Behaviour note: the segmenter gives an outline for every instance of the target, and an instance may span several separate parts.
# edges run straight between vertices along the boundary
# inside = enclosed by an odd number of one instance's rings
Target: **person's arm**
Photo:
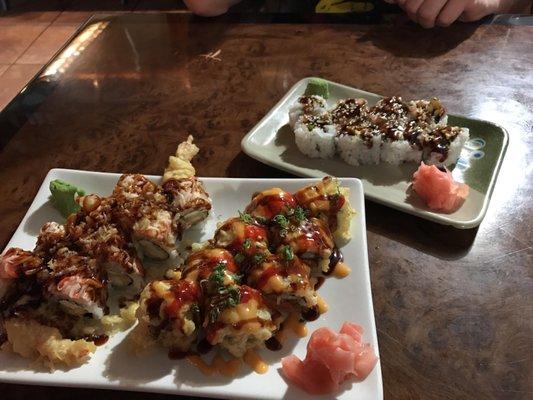
[[[220,15],[226,13],[231,6],[240,2],[242,0],[184,0],[184,2],[190,10],[194,13],[198,15],[205,16],[215,16]]]
[[[531,13],[531,0],[396,0],[397,4],[406,12],[411,19],[426,28],[430,28],[434,26],[448,26],[457,20],[466,21],[476,21],[488,15],[498,13]]]

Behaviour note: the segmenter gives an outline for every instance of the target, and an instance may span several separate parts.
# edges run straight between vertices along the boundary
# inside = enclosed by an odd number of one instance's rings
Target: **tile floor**
[[[94,13],[99,11],[123,13],[127,12],[166,11],[183,11],[184,7],[181,2],[174,0],[130,0],[123,6],[119,0],[10,0],[10,11],[6,12],[0,11],[0,111],[4,108],[11,100],[74,33],[79,26]]]

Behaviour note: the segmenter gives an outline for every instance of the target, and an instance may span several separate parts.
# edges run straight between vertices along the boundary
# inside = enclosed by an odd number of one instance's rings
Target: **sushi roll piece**
[[[171,210],[175,213],[174,218],[174,224],[180,233],[206,218],[212,206],[211,201],[202,183],[195,176],[196,171],[191,162],[194,157],[199,152],[199,148],[193,143],[194,137],[189,135],[187,140],[179,144],[175,156],[170,156],[167,167],[164,174],[162,187],[171,204]]]
[[[179,233],[173,222],[173,214],[168,209],[168,201],[161,188],[142,175],[136,174],[128,174],[120,178],[113,192],[113,197],[117,203],[114,209],[114,215],[122,229],[128,232],[140,254],[156,260],[165,260],[177,257],[176,243]]]
[[[201,182],[195,177],[176,179],[172,178],[163,183],[162,187],[164,192],[170,200],[170,207],[174,214],[173,223],[178,232],[182,232],[194,225],[206,219],[212,207],[211,200]]]
[[[340,186],[337,179],[328,176],[324,178],[316,184],[305,187],[296,192],[294,196],[298,203],[305,210],[297,213],[296,217],[302,219],[307,216],[321,219],[326,223],[333,235],[336,242],[343,243],[347,242],[351,238],[350,230],[351,222],[355,213],[349,201],[349,188]]]
[[[308,265],[292,253],[291,248],[285,248],[277,255],[272,255],[267,258],[261,263],[257,265],[249,271],[247,282],[249,285],[261,291],[264,297],[269,299],[275,304],[276,308],[293,308],[300,312],[304,309],[310,309],[317,305],[318,298],[314,288],[316,281],[311,275],[311,270]]]
[[[419,142],[423,149],[423,158],[425,163],[429,165],[444,166],[449,166],[455,164],[459,158],[464,145],[469,138],[469,130],[466,128],[450,126],[439,126],[428,134],[419,136]]]
[[[392,122],[381,126],[380,131],[382,139],[381,150],[381,161],[385,162],[392,165],[399,165],[405,162],[420,162],[422,158],[422,150],[414,138],[418,137],[420,133],[426,132],[420,124],[410,121],[406,126],[402,125],[396,125]]]
[[[18,299],[7,299],[13,295],[19,298],[16,288],[18,281],[28,280],[28,285],[24,288],[32,292],[35,286],[34,278],[39,271],[44,268],[43,259],[32,252],[23,250],[19,248],[10,248],[0,255],[0,312],[2,312],[12,303]]]
[[[184,352],[188,351],[197,340],[199,329],[201,325],[200,309],[201,293],[199,285],[196,281],[168,279],[155,281],[147,285],[141,294],[137,315],[139,322],[139,328],[141,332],[146,332],[152,340],[167,348]]]
[[[233,253],[241,265],[246,261],[248,261],[258,254],[268,253],[268,229],[254,220],[251,221],[241,217],[236,217],[227,220],[216,230],[214,237],[213,242],[216,247],[224,248]]]
[[[241,215],[241,218],[249,219],[250,223],[254,219],[264,224],[277,215],[288,213],[298,205],[293,195],[279,188],[273,188],[258,192],[253,194],[251,202],[245,209],[245,214]]]
[[[379,163],[380,155],[381,137],[375,125],[371,123],[368,117],[369,113],[366,100],[362,99],[347,99],[339,102],[331,112],[333,121],[337,130],[336,144],[337,150],[341,158],[347,163],[354,166]]]
[[[208,295],[205,305],[205,317],[204,324],[207,341],[212,345],[219,345],[236,357],[242,357],[249,350],[263,347],[265,342],[270,339],[278,328],[272,320],[273,311],[264,302],[261,292],[246,285],[229,285],[225,286],[219,285],[213,295]]]
[[[319,116],[327,112],[327,105],[326,100],[322,96],[316,95],[303,95],[305,96],[300,96],[294,105],[290,107],[289,112],[289,123],[292,129],[294,129],[297,121],[304,115]]]
[[[334,156],[336,149],[335,144],[336,128],[333,124],[330,116],[326,113],[318,116],[306,114],[300,117],[294,125],[295,142],[300,152],[312,158],[330,158]]]
[[[83,254],[96,259],[105,271],[109,282],[116,287],[129,287],[135,294],[139,293],[143,286],[144,269],[140,260],[124,232],[118,229],[118,226],[112,223],[114,201],[108,198],[101,198],[94,194],[79,198],[81,208],[78,213],[70,215],[64,227],[44,225],[40,238],[43,244],[53,243],[61,230],[66,231],[69,239]],[[60,239],[58,243],[63,243]]]
[[[39,272],[38,279],[43,288],[43,295],[46,300],[59,303],[67,313],[78,316],[89,314],[96,319],[100,319],[109,311],[106,304],[107,296],[106,276],[95,259],[83,256],[74,251],[64,248],[58,251],[52,260],[48,262],[46,269]]]
[[[330,269],[330,259],[334,253],[336,246],[332,235],[326,222],[321,219],[311,217],[301,220],[291,219],[287,227],[285,227],[281,224],[271,226],[271,234],[272,246],[277,249],[276,253],[287,254],[292,254],[297,256],[310,265],[316,273],[322,272],[327,273]]]
[[[409,108],[399,95],[380,99],[370,110],[369,117],[375,125],[380,126],[392,122],[394,122],[396,126],[404,125],[410,120]]]
[[[236,284],[239,279],[239,268],[232,254],[224,248],[207,248],[191,254],[184,263],[182,275],[185,280],[196,281],[204,284],[209,279],[216,268],[219,269],[218,275],[222,275],[224,282],[228,284]]]
[[[410,101],[407,106],[410,118],[415,121],[423,123],[432,127],[447,125],[447,116],[446,111],[440,100],[437,98],[433,98],[429,100],[420,100]]]

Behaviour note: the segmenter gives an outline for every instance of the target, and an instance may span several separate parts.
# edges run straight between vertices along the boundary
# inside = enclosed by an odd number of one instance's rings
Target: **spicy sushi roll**
[[[295,142],[299,150],[304,154],[312,158],[330,158],[334,156],[336,149],[335,144],[336,128],[333,124],[330,115],[326,113],[319,115],[315,115],[305,114],[298,119],[294,126]]]
[[[197,338],[199,329],[201,325],[200,308],[201,293],[199,285],[195,281],[169,279],[155,281],[148,284],[142,292],[137,313],[140,332],[147,333],[151,339],[165,347],[184,352],[188,351]]]
[[[206,339],[212,345],[219,345],[236,357],[242,357],[248,350],[263,347],[265,342],[272,337],[277,328],[272,319],[272,312],[265,303],[260,292],[246,285],[233,285],[225,286],[221,283],[212,295],[208,295],[205,307],[205,318],[204,325],[206,332]]]
[[[240,264],[244,263],[258,254],[263,254],[268,252],[268,232],[267,228],[256,221],[245,217],[236,217],[227,220],[219,227],[215,233],[213,241],[216,247],[226,248],[234,254]]]
[[[290,107],[289,112],[289,124],[293,129],[300,118],[305,115],[314,116],[319,116],[323,114],[327,111],[327,106],[326,99],[319,95],[304,95],[300,96],[294,105]]]
[[[340,186],[337,179],[330,177],[325,177],[320,182],[303,188],[297,191],[294,196],[298,203],[304,210],[304,215],[321,219],[326,223],[337,241],[341,243],[347,242],[351,236],[350,230],[351,222],[355,212],[351,206],[349,199],[349,188]]]
[[[246,207],[245,211],[244,218],[250,217],[264,223],[269,221],[277,215],[286,213],[293,209],[298,205],[293,195],[279,188],[273,188],[258,192],[253,194],[250,204]]]
[[[336,144],[339,155],[346,163],[355,166],[362,164],[375,164],[379,163],[381,141],[381,137],[376,127],[368,119],[368,108],[366,100],[362,99],[347,99],[338,102],[336,106],[331,112],[332,118],[337,130]]]
[[[299,311],[303,309],[308,309],[316,306],[318,298],[314,288],[316,282],[311,276],[311,270],[308,265],[292,253],[291,248],[283,248],[278,255],[270,255],[261,263],[257,265],[249,271],[247,283],[261,291],[263,295],[274,303],[276,307],[284,309],[286,305]]]

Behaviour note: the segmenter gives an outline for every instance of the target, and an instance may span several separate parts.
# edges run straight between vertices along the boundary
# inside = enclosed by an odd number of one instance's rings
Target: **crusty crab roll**
[[[59,250],[53,259],[48,262],[47,269],[39,272],[38,278],[43,287],[43,295],[45,299],[58,302],[66,312],[76,315],[92,314],[93,318],[100,319],[108,310],[106,303],[107,295],[106,277],[96,260],[88,257],[82,256],[73,251],[64,248]]]
[[[277,328],[272,319],[272,312],[266,305],[259,291],[245,285],[225,286],[220,282],[216,294],[207,299],[204,311],[205,315],[204,325],[206,330],[206,339],[212,345],[219,345],[227,350],[235,357],[242,357],[247,350],[262,347],[265,341],[272,337]]]
[[[143,291],[140,298],[140,306],[137,311],[137,315],[140,325],[145,327],[150,337],[165,347],[185,352],[189,350],[192,344],[196,341],[201,323],[199,303],[201,296],[201,292],[198,283],[193,281],[168,279],[151,282]]]
[[[175,155],[169,157],[168,164],[163,176],[162,189],[170,201],[171,209],[175,213],[174,220],[175,226],[182,232],[197,223],[205,219],[208,215],[209,211],[212,207],[210,198],[202,184],[195,176],[196,172],[191,162],[192,158],[197,155],[199,149],[193,142],[193,136],[189,135],[186,141],[179,144]]]
[[[179,234],[173,224],[173,214],[169,211],[166,197],[159,187],[142,175],[135,174],[121,176],[116,186],[113,193],[117,203],[114,212],[122,228],[129,232],[136,246],[141,254],[154,259],[163,260],[176,256],[176,242]]]
[[[278,188],[273,188],[258,192],[253,194],[251,203],[245,208],[245,215],[248,215],[262,222],[268,222],[274,217],[279,214],[285,214],[296,207],[297,203],[293,195]]]
[[[60,230],[66,231],[69,239],[86,255],[97,260],[106,272],[108,280],[115,287],[130,287],[137,293],[142,289],[144,270],[141,262],[125,234],[116,225],[111,223],[112,209],[115,203],[107,198],[101,198],[94,194],[78,198],[81,207],[80,212],[70,215],[64,227],[53,223],[46,224],[41,231],[38,242],[38,249],[50,247],[49,243],[63,243],[58,239]]]
[[[261,263],[254,266],[248,273],[247,283],[251,286],[261,291],[265,297],[274,297],[277,304],[286,303],[300,311],[303,308],[311,308],[317,305],[317,295],[314,288],[314,278],[311,278],[311,271],[310,267],[293,253],[291,248],[288,246],[280,249],[279,255],[272,255],[268,257]]]
[[[225,284],[234,284],[237,279],[237,276],[239,269],[231,253],[225,249],[219,248],[208,248],[193,253],[188,257],[183,267],[183,279],[200,282],[209,279],[215,269],[221,269]]]
[[[180,233],[184,231],[207,217],[212,206],[211,201],[201,182],[195,177],[177,179],[172,178],[163,183],[162,187],[164,192],[169,199],[171,209],[174,213],[174,224]]]
[[[347,242],[351,238],[350,229],[351,221],[355,212],[351,206],[348,198],[349,190],[347,187],[341,187],[336,179],[328,176],[323,178],[319,183],[305,187],[296,192],[294,195],[298,202],[307,212],[309,216],[321,219],[326,222],[335,238],[339,244]]]
[[[242,263],[246,258],[251,257],[257,254],[268,252],[268,231],[266,227],[258,223],[252,218],[247,218],[244,213],[240,216],[226,220],[216,231],[214,237],[214,243],[216,247],[226,248],[234,254],[237,262]]]
[[[19,248],[10,248],[0,255],[0,307],[7,306],[7,304],[2,301],[8,293],[11,293],[14,288],[15,281],[31,276],[34,276],[44,267],[43,260],[32,252],[23,250]]]

